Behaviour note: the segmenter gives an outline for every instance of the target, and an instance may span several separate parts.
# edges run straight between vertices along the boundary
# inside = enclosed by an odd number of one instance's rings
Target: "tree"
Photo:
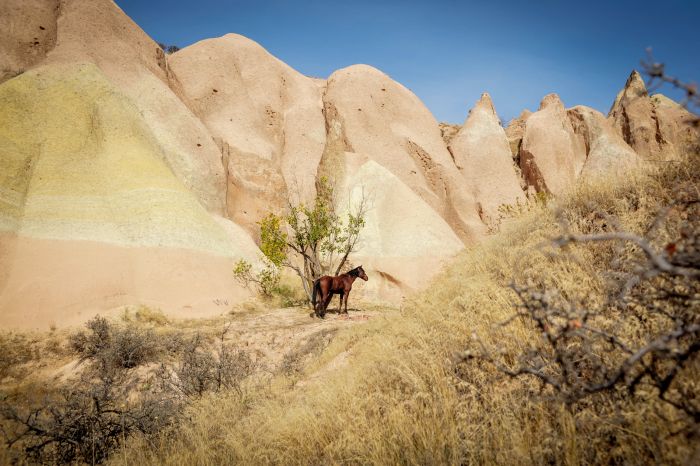
[[[322,177],[317,184],[317,195],[310,205],[288,199],[288,212],[282,216],[271,212],[260,221],[261,249],[267,260],[277,268],[285,267],[294,271],[299,277],[307,297],[311,303],[314,281],[324,275],[331,274],[338,275],[348,260],[350,254],[356,250],[368,208],[368,198],[363,191],[356,205],[349,205],[347,213],[343,215],[340,211],[332,184]]]

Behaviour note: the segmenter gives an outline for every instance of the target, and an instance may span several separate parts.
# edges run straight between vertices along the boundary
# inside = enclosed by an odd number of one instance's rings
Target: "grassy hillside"
[[[531,376],[506,377],[487,358],[513,370],[534,355],[547,363],[543,370],[556,377],[556,353],[548,352],[543,333],[532,319],[521,317],[507,326],[499,326],[519,309],[511,283],[527,288],[527,297],[538,292],[568,309],[590,309],[595,327],[605,329],[633,350],[663,332],[668,324],[655,315],[622,309],[612,301],[622,273],[633,274],[646,263],[641,249],[627,242],[583,242],[555,249],[550,240],[564,231],[587,234],[620,230],[643,234],[658,223],[647,236],[658,250],[678,238],[697,243],[697,218],[698,157],[678,163],[656,163],[622,180],[583,186],[566,198],[534,205],[504,221],[500,232],[485,243],[463,253],[421,295],[404,304],[399,314],[372,318],[369,323],[342,330],[319,357],[300,374],[274,377],[266,386],[204,398],[190,407],[176,425],[151,441],[134,439],[111,458],[116,464],[220,464],[225,462],[291,464],[572,464],[647,463],[680,464],[698,460],[697,420],[661,400],[651,384],[625,385],[565,402],[565,395],[595,376],[596,365],[580,370],[572,389],[562,394]],[[666,285],[659,276],[632,289],[636,300],[674,316],[677,312],[698,323],[697,278],[677,284],[689,299],[676,301],[669,294],[650,303],[642,300]],[[698,357],[693,355],[684,360],[668,393],[697,397]],[[620,355],[604,342],[584,348],[586,360],[615,365]],[[655,222],[660,208],[681,200],[663,222]],[[663,361],[642,358],[643,367],[663,366]],[[579,350],[575,338],[562,351]],[[679,354],[677,348],[663,354]],[[688,342],[679,338],[678,347]]]

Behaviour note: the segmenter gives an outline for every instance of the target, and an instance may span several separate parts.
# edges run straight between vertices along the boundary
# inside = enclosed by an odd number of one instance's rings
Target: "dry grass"
[[[471,345],[473,334],[496,346],[507,359],[540,338],[528,325],[511,326],[507,334],[492,331],[495,325],[513,315],[515,296],[507,286],[513,281],[555,287],[570,299],[596,304],[603,300],[608,287],[600,271],[607,269],[613,254],[610,244],[583,244],[570,247],[565,255],[543,245],[560,232],[559,219],[567,221],[572,231],[596,232],[614,217],[619,228],[641,233],[679,187],[697,185],[698,162],[679,163],[630,174],[627,180],[586,185],[558,202],[537,206],[502,226],[502,231],[483,244],[466,251],[426,291],[404,306],[400,313],[341,331],[306,371],[307,377],[342,353],[349,354],[346,364],[290,389],[289,380],[280,375],[268,386],[246,396],[210,396],[190,408],[185,422],[161,435],[155,448],[134,440],[112,459],[120,464],[216,464],[240,461],[245,464],[638,464],[643,463],[684,464],[698,459],[697,437],[672,436],[674,412],[651,396],[633,399],[597,397],[569,408],[546,395],[532,396],[537,383],[527,378],[507,379],[482,362],[457,365],[454,355]],[[697,379],[697,367],[691,369],[691,379]]]
[[[70,357],[71,351],[68,342],[68,332],[53,330],[49,332],[19,333],[4,331],[0,331],[0,388],[12,387],[34,373],[43,368],[60,363]]]
[[[124,322],[134,322],[142,324],[149,324],[153,326],[165,326],[171,322],[160,309],[156,309],[143,305],[141,305],[134,309],[129,308],[125,309],[121,317]]]

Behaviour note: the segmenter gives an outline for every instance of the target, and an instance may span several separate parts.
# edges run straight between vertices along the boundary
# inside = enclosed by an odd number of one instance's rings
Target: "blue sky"
[[[365,63],[377,67],[416,93],[440,121],[461,123],[482,92],[489,91],[500,116],[508,120],[524,109],[536,110],[542,97],[551,92],[557,92],[567,106],[585,104],[606,113],[629,73],[645,55],[645,47],[652,46],[657,59],[666,63],[668,71],[688,80],[700,81],[700,0],[630,1],[562,1],[546,0],[512,1],[312,0],[299,1],[283,0],[234,1],[212,0],[116,0],[117,4],[155,40],[184,47],[199,40],[234,32],[247,36],[303,74],[325,78],[337,69],[357,63]],[[663,90],[668,96],[677,97],[674,92]]]

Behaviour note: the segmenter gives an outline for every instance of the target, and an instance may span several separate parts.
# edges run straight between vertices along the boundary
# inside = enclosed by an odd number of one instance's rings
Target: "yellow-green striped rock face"
[[[0,232],[15,232],[23,236],[56,239],[91,240],[125,246],[170,247],[190,249],[222,255],[233,255],[233,248],[224,230],[205,210],[188,190],[173,174],[156,142],[151,136],[136,107],[110,84],[95,65],[50,66],[32,70],[0,85],[0,219]]]

